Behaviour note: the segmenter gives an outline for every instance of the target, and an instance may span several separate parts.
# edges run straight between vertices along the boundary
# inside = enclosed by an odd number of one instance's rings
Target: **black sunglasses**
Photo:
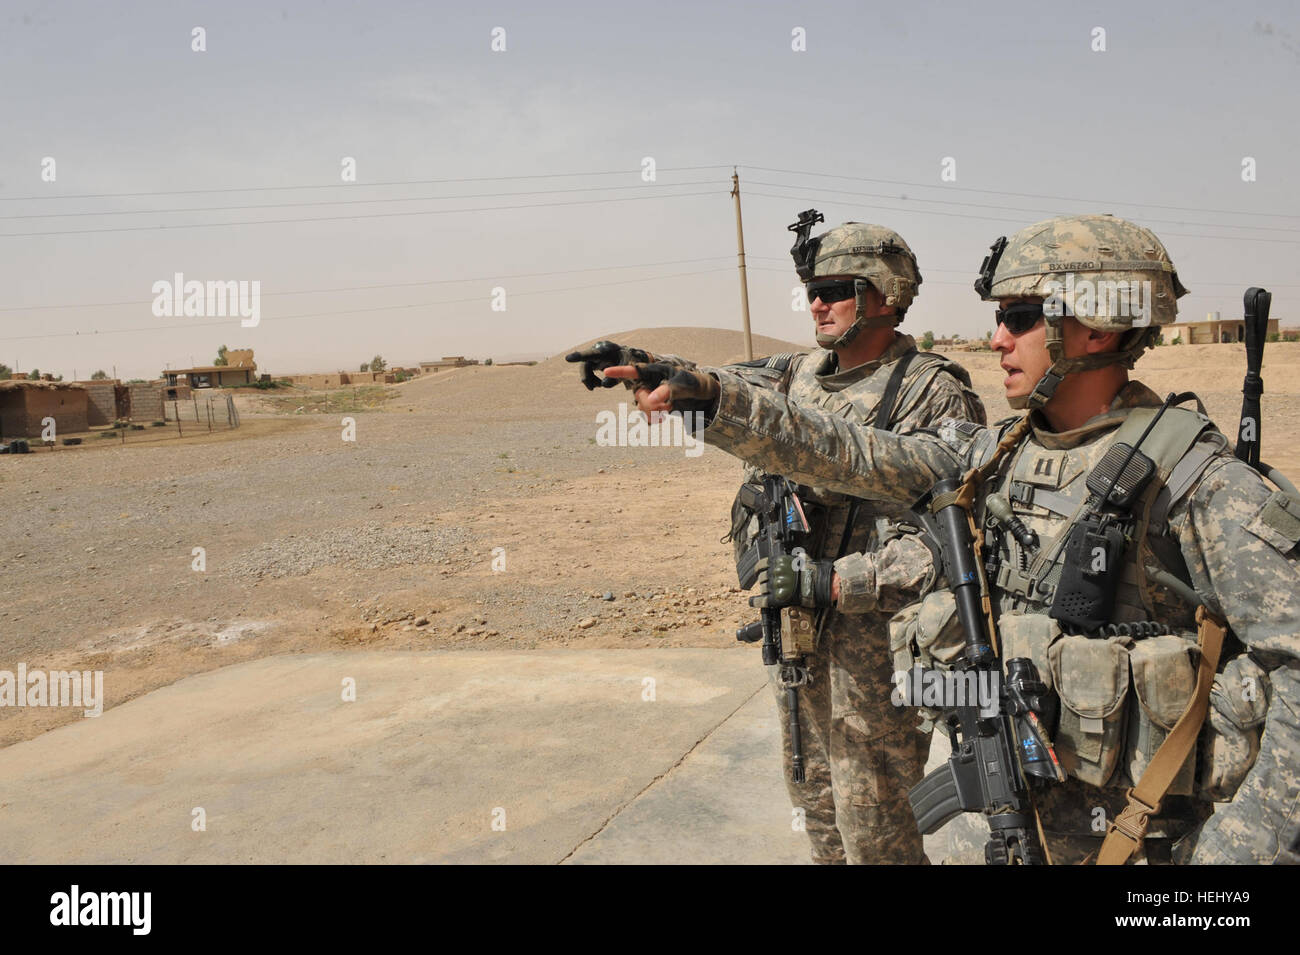
[[[1021,335],[1036,326],[1039,321],[1043,319],[1044,311],[1042,303],[1018,303],[996,311],[996,323],[1004,325],[1012,335]]]
[[[832,280],[830,281],[814,281],[806,284],[806,293],[810,304],[818,298],[827,305],[853,298],[855,294],[855,280]]]

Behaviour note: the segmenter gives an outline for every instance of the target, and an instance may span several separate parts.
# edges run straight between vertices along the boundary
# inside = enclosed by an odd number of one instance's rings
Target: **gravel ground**
[[[261,654],[341,647],[727,646],[753,614],[735,588],[725,517],[741,469],[735,460],[710,449],[697,459],[672,448],[616,448],[595,445],[596,414],[628,400],[625,391],[587,393],[577,386],[574,367],[551,360],[534,367],[469,368],[398,385],[382,411],[355,412],[356,442],[343,442],[340,414],[259,414],[257,397],[241,398],[244,426],[238,431],[135,446],[88,446],[0,458],[0,568],[6,593],[0,604],[0,669],[58,664],[110,665],[109,705],[188,674]],[[1217,421],[1234,431],[1243,371],[1236,346],[1159,349],[1139,365],[1139,376],[1160,393],[1200,386]],[[1270,347],[1265,368],[1264,458],[1293,474],[1300,473],[1300,452],[1289,439],[1300,432],[1300,345]],[[961,353],[994,420],[1007,415],[995,355]],[[0,746],[56,724],[60,713],[0,710]],[[662,352],[700,354],[700,330],[669,331],[626,338]],[[715,361],[736,351],[722,341],[704,358]],[[507,560],[505,573],[492,567],[497,547]],[[204,548],[205,571],[193,570],[197,547]]]

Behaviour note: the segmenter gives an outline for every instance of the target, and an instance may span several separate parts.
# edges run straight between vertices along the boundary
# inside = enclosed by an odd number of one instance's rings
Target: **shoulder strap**
[[[1153,757],[1135,786],[1126,791],[1127,804],[1109,827],[1096,861],[1098,865],[1122,865],[1142,846],[1151,816],[1158,814],[1165,795],[1195,745],[1207,713],[1210,692],[1228,628],[1227,622],[1202,605],[1197,610],[1199,659],[1196,686],[1189,704]],[[1159,486],[1149,493],[1170,502],[1170,494],[1182,495],[1213,456],[1212,450],[1196,448],[1202,433],[1214,426],[1203,413],[1170,407],[1144,443],[1141,450],[1156,462]],[[1155,410],[1136,409],[1120,428],[1115,440],[1134,440]],[[1155,507],[1149,503],[1139,521],[1138,534],[1145,537]],[[1165,504],[1159,516],[1165,518],[1169,504]]]
[[[1142,442],[1140,451],[1154,461],[1157,469],[1158,481],[1161,486],[1166,484],[1175,468],[1197,441],[1205,430],[1213,426],[1209,419],[1200,413],[1170,405],[1155,427]],[[1142,407],[1132,409],[1118,429],[1113,440],[1134,445],[1157,412],[1157,408]]]
[[[905,354],[896,362],[881,398],[877,406],[875,418],[873,423],[875,428],[889,431],[891,419],[895,410],[900,390],[908,367],[917,354],[914,350]]]

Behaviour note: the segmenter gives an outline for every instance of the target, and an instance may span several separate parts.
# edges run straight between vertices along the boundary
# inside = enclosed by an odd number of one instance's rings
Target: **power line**
[[[923,274],[934,272],[949,274],[969,275],[973,279],[978,273],[978,269],[973,268],[959,269],[950,269],[931,267],[927,266],[922,270]],[[1244,289],[1256,283],[1246,282],[1214,282],[1197,278],[1192,281],[1195,286],[1220,286],[1240,288]],[[747,261],[759,260],[763,261],[784,262],[788,261],[784,257],[747,254]],[[1300,288],[1300,284],[1269,283],[1269,288]],[[793,264],[788,271],[793,272]],[[787,271],[779,269],[775,271]]]
[[[512,176],[472,177],[414,180],[399,180],[368,183],[337,183],[333,184],[216,188],[116,193],[82,194],[9,197],[0,197],[0,201],[31,201],[59,199],[133,198],[153,196],[276,191],[344,188],[348,189],[401,186],[564,178],[591,176],[640,174],[641,169],[633,169],[568,173],[531,174]],[[656,172],[673,172],[725,168],[731,168],[731,164],[715,164],[713,165],[656,168]]]
[[[297,203],[283,203],[162,209],[75,212],[9,215],[0,217],[0,221],[27,219],[40,219],[90,216],[155,215],[179,213],[219,211],[235,211],[255,209],[290,208],[343,205],[435,201],[541,195],[552,195],[584,192],[635,189],[661,189],[667,186],[688,186],[713,184],[710,180],[697,180],[667,184],[651,184],[627,186],[593,187],[583,187],[570,189],[471,194],[456,196],[420,196],[378,199],[326,200]]]
[[[327,288],[264,292],[260,293],[262,297],[329,293],[350,291],[413,287],[431,285],[513,280],[512,279],[542,277],[589,272],[653,267],[723,260],[730,260],[733,256],[714,256],[692,259],[670,260],[632,265],[618,265],[538,272],[450,279],[430,280],[415,282],[393,283]],[[147,305],[152,303],[154,299],[132,301],[46,305],[8,306],[0,307],[0,312],[66,309],[81,309]]]
[[[1163,236],[1209,239],[1224,242],[1239,242],[1243,241],[1262,242],[1277,244],[1300,244],[1300,238],[1295,240],[1254,236],[1227,236],[1168,232],[1162,231]],[[991,216],[982,216],[933,210],[914,209],[880,206],[876,208],[887,211],[982,220],[992,222],[1008,222],[1022,224],[1022,220]],[[777,195],[750,190],[746,195],[790,201],[809,201],[809,195],[795,196]]]
[[[1038,215],[1055,213],[1056,209],[1035,209],[1023,207],[976,203],[953,200],[924,199],[905,196],[855,192],[847,190],[829,189],[834,194],[898,201],[1001,210],[1026,212]],[[1189,222],[1181,220],[1153,219],[1144,217],[1144,221],[1182,226],[1263,230],[1295,234],[1300,232],[1300,228],[1259,226],[1212,222]],[[787,189],[802,189],[806,187],[799,184],[783,183],[771,183],[751,180],[750,185]]]
[[[147,331],[230,326],[230,317],[220,321],[186,323],[182,324],[141,326],[103,331],[53,333],[0,338],[0,341],[10,341],[72,337],[86,337]],[[476,297],[386,306],[382,306],[282,316],[261,320],[266,322],[401,310],[451,304],[482,303],[484,299],[481,295]],[[610,287],[622,285],[731,271],[730,267],[675,273],[585,285],[510,293],[510,297],[517,297]]]
[[[741,168],[778,173],[905,186],[926,189],[936,189],[1049,200],[1058,201],[1081,202],[1096,205],[1118,205],[1220,214],[1267,217],[1300,218],[1298,214],[1253,212],[1133,202],[1119,200],[1058,196],[945,185],[939,186],[921,183],[896,180],[830,174],[741,164]]]
[[[304,223],[326,221],[346,221],[368,219],[528,209],[618,202],[695,197],[715,194],[713,191],[662,195],[619,197],[587,200],[444,210],[430,210],[284,219],[207,223],[170,224],[163,225],[116,227],[97,229],[66,230],[17,233],[0,233],[0,238],[150,231],[270,224]]]

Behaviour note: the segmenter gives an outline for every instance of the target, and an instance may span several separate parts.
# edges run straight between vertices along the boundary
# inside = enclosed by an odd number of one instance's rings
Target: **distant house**
[[[1166,328],[1164,332],[1165,341],[1170,341],[1175,337],[1181,337],[1183,344],[1232,343],[1245,341],[1245,323],[1243,319],[1219,319],[1218,313],[1210,313],[1206,321],[1176,323]],[[1279,319],[1269,318],[1267,334],[1271,336],[1280,333]]]
[[[444,356],[440,361],[421,361],[419,365],[422,373],[438,372],[447,369],[481,364],[478,359],[468,359],[463,356]]]
[[[54,421],[57,434],[68,435],[87,431],[88,396],[85,387],[72,383],[14,380],[0,382],[0,439],[40,437],[44,428],[43,420],[51,417]]]
[[[160,374],[166,393],[166,400],[175,400],[186,397],[185,390],[226,387],[251,384],[256,380],[256,366],[252,349],[227,350],[226,356],[227,364],[222,366],[196,366],[191,368],[165,369]]]

